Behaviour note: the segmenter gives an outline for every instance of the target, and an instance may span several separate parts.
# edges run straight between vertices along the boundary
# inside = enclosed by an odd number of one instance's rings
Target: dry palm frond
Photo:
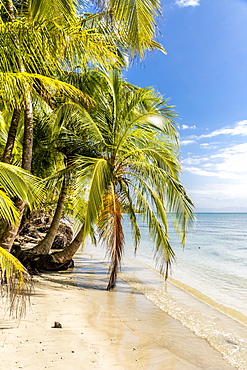
[[[7,307],[11,315],[14,315],[18,317],[24,317],[26,310],[26,303],[29,297],[29,295],[32,289],[32,284],[30,276],[22,264],[17,259],[4,249],[0,247],[0,283],[1,297],[6,300]]]
[[[98,223],[100,239],[107,244],[108,253],[111,261],[111,265],[109,269],[110,277],[108,285],[107,290],[111,290],[115,287],[117,274],[120,263],[122,257],[124,242],[124,235],[122,223],[122,207],[121,196],[115,191],[113,183],[110,189],[104,197],[103,202],[103,206],[102,211],[99,217],[99,223]]]

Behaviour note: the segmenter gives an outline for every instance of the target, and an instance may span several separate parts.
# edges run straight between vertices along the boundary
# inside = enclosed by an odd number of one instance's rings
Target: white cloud
[[[191,126],[185,125],[184,124],[178,128],[182,129],[180,130],[191,129],[196,129],[196,126],[195,125]]]
[[[180,140],[180,145],[187,145],[195,143],[195,141],[193,140],[182,140],[181,142]]]
[[[222,162],[217,164],[215,169],[221,172],[230,173],[234,172],[236,174],[247,174],[247,169],[246,165],[247,161],[247,143],[243,143],[245,144],[239,144],[229,148],[227,148],[221,151],[221,153],[212,156],[212,158],[222,158]]]
[[[182,159],[182,164],[185,165],[197,165],[208,160],[207,158],[199,157],[191,157],[187,158],[183,160]]]
[[[207,143],[201,143],[200,146],[200,148],[205,149],[216,149],[218,148],[218,144],[214,143],[209,143],[211,144]]]
[[[247,119],[238,122],[234,125],[210,132],[208,134],[197,136],[187,136],[185,142],[192,142],[200,144],[200,152],[198,147],[195,143],[192,148],[196,152],[187,153],[182,162],[183,174],[185,181],[184,185],[187,189],[189,195],[198,209],[225,210],[242,210],[247,211],[247,138]],[[221,140],[218,141],[213,138],[222,135]],[[198,139],[209,138],[199,142]]]
[[[225,128],[217,130],[214,131],[209,134],[199,136],[198,139],[205,138],[209,138],[214,137],[220,135],[234,135],[232,136],[238,135],[247,136],[247,120],[244,120],[239,122],[232,128]]]
[[[208,177],[220,177],[218,172],[206,170],[200,167],[189,167],[183,166],[183,171],[189,172],[196,175]]]
[[[189,157],[183,160],[183,170],[190,173],[200,176],[211,177],[215,177],[223,179],[236,179],[247,180],[247,169],[246,165],[247,161],[247,143],[239,144],[231,147],[225,148],[207,158],[202,156]]]
[[[200,0],[176,0],[175,3],[177,5],[181,7],[196,6],[200,5]]]

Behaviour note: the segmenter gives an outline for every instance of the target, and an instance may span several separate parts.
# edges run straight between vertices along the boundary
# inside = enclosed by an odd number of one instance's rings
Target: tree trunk
[[[51,225],[44,239],[35,247],[29,251],[35,254],[45,254],[49,253],[57,233],[59,226],[59,224],[61,217],[66,196],[68,186],[67,181],[65,176],[63,180],[62,186],[56,208]]]
[[[12,154],[15,142],[16,134],[20,117],[21,110],[16,108],[15,108],[13,112],[11,123],[8,134],[8,136],[4,152],[2,159],[2,162],[6,163],[10,163],[11,162]]]
[[[23,143],[22,164],[22,168],[31,172],[32,155],[33,143],[33,113],[31,95],[30,91],[29,90],[26,94],[25,100],[24,115],[24,134]]]
[[[84,235],[84,226],[82,226],[80,230],[72,242],[60,252],[56,252],[52,254],[44,254],[34,255],[28,251],[22,251],[20,247],[15,251],[14,255],[18,258],[31,274],[36,272],[40,270],[59,270],[66,269],[73,266],[72,258],[79,248],[83,241]]]

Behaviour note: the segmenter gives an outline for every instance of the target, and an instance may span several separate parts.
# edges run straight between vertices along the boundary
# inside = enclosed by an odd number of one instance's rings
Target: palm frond
[[[128,173],[125,174],[136,179],[132,181],[137,181],[143,189],[154,202],[156,207],[158,206],[157,211],[162,219],[163,217],[161,211],[165,204],[168,213],[172,215],[174,226],[176,231],[180,238],[182,245],[185,244],[186,233],[194,222],[195,218],[193,211],[194,205],[190,198],[189,198],[176,173],[175,175],[163,168],[146,161],[140,162],[134,161],[131,164],[135,170],[128,174]],[[156,189],[156,192],[153,190]]]
[[[168,274],[168,269],[170,265],[175,258],[175,254],[169,242],[169,238],[167,233],[168,227],[160,222],[148,201],[146,194],[143,194],[138,187],[131,183],[127,181],[129,185],[133,190],[135,195],[136,201],[135,200],[136,208],[140,211],[140,215],[147,224],[149,231],[150,239],[154,242],[155,248],[155,255],[156,263],[159,268],[161,273],[165,273],[166,277]],[[161,209],[159,213],[161,214]]]
[[[187,194],[185,189],[179,180],[175,179],[168,175],[166,178],[167,187],[166,185],[166,192],[167,206],[171,214],[172,214],[174,226],[176,231],[180,236],[183,247],[184,246],[187,232],[193,224],[195,220],[195,216],[193,212],[194,206],[192,201]]]
[[[80,90],[77,89],[73,86],[66,83],[62,81],[58,80],[45,76],[37,74],[24,73],[4,73],[0,72],[0,87],[1,85],[0,94],[4,102],[8,102],[8,105],[12,105],[13,109],[17,106],[21,106],[23,98],[23,94],[31,89],[35,89],[36,85],[42,83],[50,93],[52,95],[58,94],[62,94],[69,98],[82,101],[85,105],[89,105],[93,103],[90,97],[85,94]],[[38,88],[40,90],[40,84]]]
[[[7,300],[8,308],[11,314],[15,314],[20,317],[24,316],[26,307],[26,302],[29,294],[32,288],[31,278],[24,267],[17,259],[4,249],[0,247],[0,287],[2,296]]]
[[[10,198],[4,191],[0,190],[0,217],[8,221],[12,224],[16,226],[18,223],[19,219],[19,215],[18,211],[15,206],[13,202]]]
[[[49,19],[50,21],[54,21],[61,25],[61,26],[67,23],[74,21],[76,17],[76,12],[75,1],[71,0],[29,0],[29,18],[35,21],[41,21]]]
[[[100,211],[102,207],[103,197],[105,192],[109,185],[111,178],[112,174],[110,170],[108,162],[105,159],[101,158],[99,159],[95,159],[93,164],[91,181],[90,185],[89,190],[88,202],[85,217],[85,235],[90,233],[92,226],[97,220]]]
[[[157,26],[154,19],[159,15],[160,9],[160,0],[155,0],[151,1],[145,0],[113,0],[105,1],[98,0],[97,3],[102,9],[106,9],[111,15],[111,19],[119,34],[121,39],[124,40],[131,51],[131,56],[140,55],[141,59],[143,57],[146,50],[158,49],[165,53],[166,53],[163,47],[156,41],[155,42]]]
[[[26,171],[16,166],[0,162],[0,185],[8,195],[12,197],[16,196],[23,200],[31,208],[37,206],[43,197],[44,191],[41,181]]]

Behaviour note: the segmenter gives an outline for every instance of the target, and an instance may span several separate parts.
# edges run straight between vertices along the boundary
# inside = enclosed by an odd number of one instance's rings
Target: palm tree
[[[95,135],[90,144],[95,148],[96,157],[78,156],[74,161],[73,166],[77,172],[77,184],[84,184],[86,180],[89,188],[87,205],[82,215],[83,225],[77,237],[77,241],[55,256],[56,262],[63,263],[69,254],[70,259],[77,248],[87,234],[93,235],[94,226],[97,225],[100,238],[106,245],[111,260],[110,277],[107,289],[112,289],[115,285],[117,272],[120,264],[124,245],[124,233],[122,223],[123,214],[127,213],[130,217],[136,249],[140,239],[140,232],[136,215],[137,211],[147,224],[151,238],[156,246],[156,259],[160,266],[160,270],[168,274],[168,268],[174,258],[174,253],[169,243],[167,217],[169,213],[173,218],[175,229],[179,235],[183,244],[188,226],[193,220],[193,205],[179,179],[180,170],[179,159],[179,148],[177,134],[173,120],[175,115],[173,109],[153,90],[148,88],[142,89],[131,85],[124,81],[116,70],[109,73],[101,72],[91,72],[88,77],[88,91],[96,102],[96,108],[85,116],[85,121],[90,121],[95,128]],[[80,202],[77,202],[76,209],[80,209]]]
[[[65,102],[56,109],[50,112],[46,112],[45,118],[42,114],[36,121],[34,129],[35,135],[34,148],[33,163],[35,174],[42,176],[45,172],[49,174],[45,181],[48,189],[52,188],[54,193],[55,188],[59,188],[59,194],[51,224],[44,239],[38,245],[33,248],[29,252],[37,254],[45,254],[49,253],[56,235],[64,210],[67,193],[69,191],[73,193],[73,188],[74,170],[70,167],[75,155],[81,154],[94,156],[90,143],[91,138],[90,133],[92,130],[85,121],[86,110],[82,104],[70,102]]]

